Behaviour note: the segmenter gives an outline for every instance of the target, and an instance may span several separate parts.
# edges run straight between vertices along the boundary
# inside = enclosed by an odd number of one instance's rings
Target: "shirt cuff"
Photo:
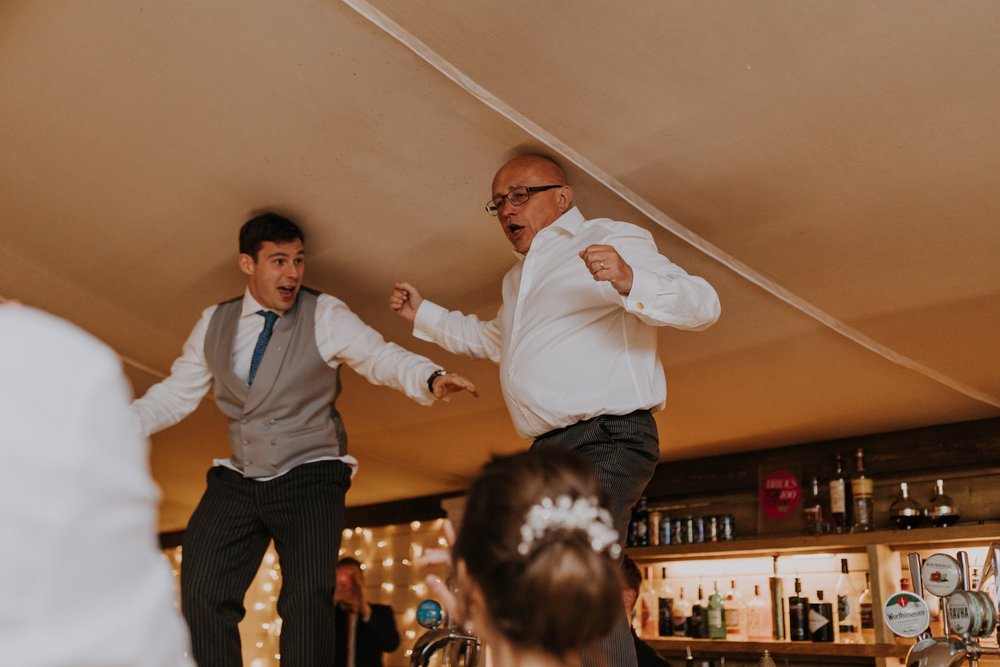
[[[656,298],[658,281],[654,272],[641,268],[633,267],[633,279],[632,288],[628,296],[624,298],[626,311],[645,314],[652,308]]]
[[[429,342],[435,342],[434,332],[437,327],[438,323],[447,312],[445,308],[425,299],[418,308],[415,316],[413,334],[417,338]]]

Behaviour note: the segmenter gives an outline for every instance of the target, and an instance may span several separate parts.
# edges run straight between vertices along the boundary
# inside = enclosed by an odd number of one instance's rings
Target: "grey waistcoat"
[[[346,436],[340,416],[333,405],[340,391],[339,369],[331,368],[321,357],[315,341],[315,311],[318,293],[302,288],[299,293],[295,305],[277,321],[251,388],[232,371],[232,349],[242,305],[242,297],[218,305],[210,322],[205,339],[205,359],[214,376],[215,398],[220,410],[229,418],[229,434],[233,464],[250,478],[275,476],[307,461],[326,456],[346,455]]]

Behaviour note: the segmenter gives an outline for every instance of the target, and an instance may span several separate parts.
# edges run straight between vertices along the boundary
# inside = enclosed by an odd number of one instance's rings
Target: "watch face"
[[[958,589],[961,577],[961,571],[958,561],[949,555],[941,553],[936,553],[926,559],[922,567],[921,580],[926,590],[939,597],[947,597]]]
[[[887,626],[897,635],[904,637],[915,637],[921,634],[929,627],[930,619],[930,610],[925,600],[911,591],[901,591],[889,597],[883,607],[883,617]]]

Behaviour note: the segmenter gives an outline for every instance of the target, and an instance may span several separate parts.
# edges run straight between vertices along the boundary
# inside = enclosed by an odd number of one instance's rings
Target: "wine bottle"
[[[826,524],[824,515],[822,499],[820,495],[818,477],[812,477],[806,499],[803,505],[803,513],[805,521],[807,534],[818,535],[826,532]]]
[[[783,586],[783,580],[778,574],[777,560],[778,556],[773,556],[773,576],[769,577],[770,594],[772,635],[773,639],[782,640],[786,638],[785,616]]]
[[[674,605],[674,596],[666,577],[666,567],[661,567],[661,576],[658,591],[658,613],[657,617],[658,623],[658,632],[659,636],[673,636],[672,610]]]
[[[843,533],[848,532],[851,524],[848,512],[849,486],[843,472],[842,456],[838,453],[836,457],[836,464],[835,471],[828,484],[830,499],[831,525],[832,531],[836,533]]]
[[[943,484],[943,479],[937,479],[935,485],[935,491],[926,508],[925,512],[932,525],[939,527],[944,527],[952,525],[958,522],[960,515],[959,509],[950,496],[944,493]]]
[[[698,638],[703,638],[707,637],[707,625],[706,611],[703,600],[704,595],[702,586],[699,584],[697,591],[697,598],[692,602],[691,611],[687,623],[687,636]]]
[[[874,529],[874,521],[873,480],[865,475],[863,449],[859,447],[856,451],[856,468],[855,475],[851,480],[853,520],[852,527],[855,532],[866,532]]]
[[[793,641],[808,641],[810,637],[809,628],[809,607],[808,598],[801,596],[802,588],[800,578],[796,577],[794,581],[794,595],[790,596],[788,600],[789,608],[789,639]]]

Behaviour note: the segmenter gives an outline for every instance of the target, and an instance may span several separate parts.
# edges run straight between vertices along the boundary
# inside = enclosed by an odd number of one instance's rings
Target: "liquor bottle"
[[[705,638],[708,636],[707,629],[707,601],[704,597],[703,587],[699,583],[697,591],[697,598],[692,602],[690,615],[688,616],[687,627],[687,636],[697,638]]]
[[[847,558],[842,558],[841,563],[841,573],[836,583],[837,613],[838,619],[839,641],[845,643],[859,643],[860,619],[858,605],[859,594],[850,576]]]
[[[739,593],[736,587],[735,580],[731,580],[731,585],[724,602],[727,638],[735,640],[745,640],[747,632],[745,613],[746,606],[743,602],[742,597]]]
[[[805,520],[807,534],[819,535],[826,532],[826,524],[824,515],[822,499],[820,495],[818,477],[812,477],[806,499],[803,506],[803,513]]]
[[[810,639],[815,642],[834,642],[834,615],[832,603],[824,601],[824,593],[821,589],[816,591],[817,601],[809,604],[809,625]]]
[[[661,576],[658,591],[658,632],[659,636],[673,636],[672,612],[674,604],[674,596],[666,577],[666,567],[661,567]]]
[[[788,598],[789,612],[789,639],[793,641],[808,641],[810,637],[808,626],[809,614],[808,598],[801,596],[802,588],[800,578],[796,577],[794,581],[794,594]]]
[[[725,609],[723,596],[719,594],[717,581],[714,581],[714,590],[709,598],[707,610],[708,637],[711,639],[725,639],[727,635],[727,629],[725,619]]]
[[[786,638],[784,598],[783,591],[783,579],[778,575],[777,560],[778,556],[773,556],[773,575],[769,578],[771,613],[772,639],[783,640]]]
[[[673,632],[674,636],[687,636],[688,624],[688,620],[692,611],[692,602],[685,597],[683,586],[679,591],[678,597],[676,598],[672,612],[672,616]]]
[[[865,573],[865,588],[859,597],[858,602],[862,642],[867,643],[875,643],[874,620],[874,612],[872,598],[872,593],[870,587],[870,573]]]
[[[685,667],[695,667],[695,664],[691,649],[690,647],[686,647]]]
[[[856,469],[855,474],[851,481],[853,521],[852,525],[854,532],[866,532],[874,529],[874,519],[873,480],[865,475],[863,449],[859,447],[856,451]]]
[[[648,544],[655,546],[660,545],[660,526],[662,519],[662,511],[654,509],[648,512],[647,533],[647,538]]]
[[[908,487],[908,483],[901,481],[900,486],[901,495],[891,504],[889,511],[890,518],[898,528],[909,529],[919,526],[924,521],[924,509],[920,503],[909,497]]]
[[[758,663],[758,667],[776,667],[776,664],[767,649],[765,649]]]
[[[752,641],[773,639],[771,628],[770,615],[766,599],[760,594],[760,585],[754,584],[754,596],[746,603],[746,616],[747,638]]]
[[[942,479],[937,479],[935,485],[935,493],[929,501],[925,511],[927,517],[933,526],[942,527],[953,525],[959,521],[960,517],[959,509],[950,496],[944,493]]]
[[[836,457],[836,466],[834,474],[828,484],[830,499],[831,523],[832,531],[836,533],[843,533],[848,532],[851,524],[848,513],[849,503],[848,504],[850,490],[843,471],[842,456],[838,453]]]
[[[652,580],[652,567],[645,567],[645,576],[640,586],[639,594],[638,615],[639,629],[637,633],[641,638],[655,638],[657,634],[657,599]]]

